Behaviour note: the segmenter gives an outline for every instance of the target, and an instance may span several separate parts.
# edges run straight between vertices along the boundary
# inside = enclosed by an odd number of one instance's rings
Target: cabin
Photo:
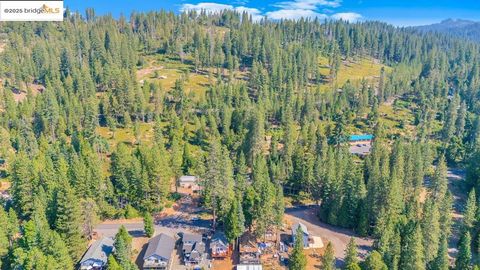
[[[106,269],[109,255],[113,252],[114,248],[114,242],[113,238],[104,237],[94,242],[88,249],[80,261],[80,270],[102,270]]]
[[[199,179],[195,176],[181,176],[179,179],[179,186],[183,188],[196,189],[199,187],[198,180]]]
[[[350,144],[349,150],[351,154],[354,154],[360,156],[364,156],[370,153],[371,149],[372,143],[374,136],[370,134],[365,134],[363,135],[351,135],[349,138],[349,146]]]
[[[206,258],[206,247],[204,241],[203,243],[202,235],[196,234],[184,233],[182,237],[182,251],[184,263],[187,265],[194,265],[199,264],[202,260]]]
[[[307,227],[302,223],[297,223],[292,226],[292,239],[293,243],[295,243],[297,234],[297,230],[298,231],[300,227],[303,233],[303,246],[304,248],[308,248],[309,246],[309,233]]]
[[[227,257],[231,254],[231,246],[230,246],[226,237],[224,233],[220,231],[216,231],[218,232],[215,232],[211,239],[210,246],[211,257],[217,259],[223,259]]]
[[[175,239],[163,233],[156,236],[149,240],[147,249],[143,258],[143,270],[169,270],[171,267],[171,259],[172,255],[175,245]]]

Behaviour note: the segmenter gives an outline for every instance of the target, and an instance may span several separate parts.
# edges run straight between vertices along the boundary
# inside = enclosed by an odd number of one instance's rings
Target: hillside
[[[63,23],[2,23],[5,44],[0,55],[0,148],[2,195],[0,211],[0,225],[10,230],[0,230],[0,260],[5,269],[59,269],[72,270],[85,252],[88,241],[93,237],[92,227],[100,220],[122,220],[142,216],[157,228],[169,226],[182,230],[181,225],[195,225],[194,216],[185,223],[174,217],[166,220],[162,212],[181,198],[192,199],[179,194],[181,176],[193,176],[200,191],[194,195],[208,227],[224,231],[229,242],[233,243],[246,234],[249,241],[264,241],[279,232],[291,234],[284,224],[285,210],[296,206],[309,212],[293,211],[312,225],[329,227],[328,231],[315,230],[326,244],[325,253],[340,256],[347,244],[348,235],[371,239],[375,247],[358,247],[369,253],[362,257],[369,269],[429,269],[434,263],[440,270],[449,268],[448,251],[455,248],[456,239],[461,239],[458,259],[462,265],[459,269],[473,268],[470,248],[480,236],[475,192],[480,188],[480,67],[480,45],[457,37],[395,27],[379,22],[359,22],[307,20],[255,21],[247,15],[227,10],[216,13],[177,14],[167,11],[132,13],[127,24],[125,17],[97,16],[89,9],[85,17],[77,13],[67,14]],[[115,239],[115,252],[110,261],[124,269],[133,269],[131,240],[127,228],[109,228]],[[465,169],[468,181],[458,181],[459,188],[471,194],[466,201],[453,199],[448,187],[448,166]],[[464,220],[459,213],[452,227],[452,202],[465,207]],[[358,254],[354,242],[349,245],[352,260]],[[143,230],[136,225],[132,237],[143,236]],[[297,241],[295,254],[301,254],[302,241]],[[367,151],[353,152],[350,147],[361,147]],[[323,263],[335,264],[335,258],[330,258]],[[269,259],[279,261],[271,252]]]
[[[421,26],[416,27],[416,29],[426,32],[432,32],[445,33],[454,36],[468,39],[473,41],[480,42],[480,22],[470,21],[471,20],[453,19],[448,19],[438,23],[429,25]]]

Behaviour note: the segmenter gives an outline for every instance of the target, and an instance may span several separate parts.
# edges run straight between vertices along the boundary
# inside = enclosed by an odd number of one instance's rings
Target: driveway
[[[287,208],[285,212],[286,217],[294,223],[301,222],[306,225],[309,232],[312,236],[320,236],[325,246],[327,245],[329,240],[334,246],[337,267],[342,267],[345,256],[345,250],[351,237],[354,237],[357,244],[360,257],[364,258],[365,256],[372,248],[373,241],[370,239],[360,237],[350,230],[340,228],[321,222],[316,214],[318,210],[318,206],[313,205],[309,206],[302,206]]]

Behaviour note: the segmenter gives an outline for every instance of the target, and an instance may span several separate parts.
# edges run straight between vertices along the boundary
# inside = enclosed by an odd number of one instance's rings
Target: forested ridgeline
[[[375,237],[375,247],[388,269],[448,269],[447,241],[452,235],[452,196],[448,190],[447,164],[468,167],[468,189],[479,188],[480,91],[480,45],[437,34],[422,34],[376,22],[351,23],[313,20],[252,22],[248,15],[226,11],[219,14],[193,13],[176,15],[168,12],[134,13],[129,18],[95,17],[94,10],[87,10],[85,17],[72,13],[61,23],[1,23],[5,47],[0,56],[0,76],[3,86],[0,91],[0,156],[5,162],[3,176],[10,181],[13,200],[0,209],[0,251],[3,269],[72,269],[85,250],[97,219],[128,217],[159,211],[175,198],[171,191],[179,175],[200,175],[204,188],[202,195],[204,206],[211,210],[215,222],[224,227],[231,242],[249,228],[259,236],[282,225],[284,193],[298,201],[313,200],[321,203],[319,218],[327,223],[353,229],[361,235]],[[456,269],[469,269],[472,253],[478,253],[479,227],[475,191],[471,190],[462,227]],[[164,88],[158,80],[139,81],[137,71],[150,66],[152,57],[161,55],[190,67],[171,89]],[[376,79],[338,85],[337,77],[341,66],[366,57],[392,67],[391,71],[382,70]],[[393,100],[406,103],[414,118],[407,124],[415,128],[412,136],[393,134],[378,107]],[[371,154],[364,159],[351,155],[345,142],[354,129],[375,134],[375,142]],[[211,82],[204,96],[196,99],[184,90],[190,74],[206,74]],[[123,269],[135,268],[129,261],[130,243],[124,233],[117,236],[115,258]],[[114,140],[116,131],[129,130],[136,136],[134,143],[113,143],[98,132],[98,128],[108,128]],[[139,134],[146,125],[154,131],[149,141],[144,141]],[[324,73],[318,59],[327,59],[328,74]],[[376,269],[374,259],[369,258],[363,268]]]

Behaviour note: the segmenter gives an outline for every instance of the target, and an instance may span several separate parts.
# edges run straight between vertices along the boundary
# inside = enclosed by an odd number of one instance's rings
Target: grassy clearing
[[[412,138],[415,134],[414,117],[412,110],[414,109],[410,107],[401,100],[397,100],[393,105],[386,104],[382,104],[379,108],[380,120],[384,126],[387,133],[389,135],[397,137],[399,136]]]
[[[148,64],[144,68],[137,70],[137,79],[140,81],[159,82],[166,91],[173,89],[176,81],[182,78],[185,78],[184,88],[187,94],[192,94],[193,99],[200,99],[204,97],[206,90],[211,85],[212,81],[207,74],[194,73],[194,68],[191,64],[187,64],[188,60],[187,58],[186,63],[181,63],[179,60],[170,58],[159,54],[152,56],[148,56],[146,61]]]
[[[118,143],[124,143],[133,145],[136,141],[134,132],[132,128],[117,128],[113,134],[108,127],[97,127],[96,131],[98,135],[99,135],[107,140],[111,149],[115,148]],[[148,145],[152,144],[153,140],[153,123],[139,123],[139,141]]]
[[[338,72],[336,79],[332,82],[326,82],[320,86],[322,90],[327,90],[340,88],[342,86],[349,80],[353,85],[358,86],[360,85],[360,81],[364,79],[368,80],[372,80],[377,82],[383,67],[387,73],[392,71],[392,68],[385,65],[379,63],[377,59],[363,57],[356,60],[343,61]],[[330,69],[328,63],[328,59],[325,57],[320,57],[319,61],[320,69],[320,73],[324,76],[329,77]]]

